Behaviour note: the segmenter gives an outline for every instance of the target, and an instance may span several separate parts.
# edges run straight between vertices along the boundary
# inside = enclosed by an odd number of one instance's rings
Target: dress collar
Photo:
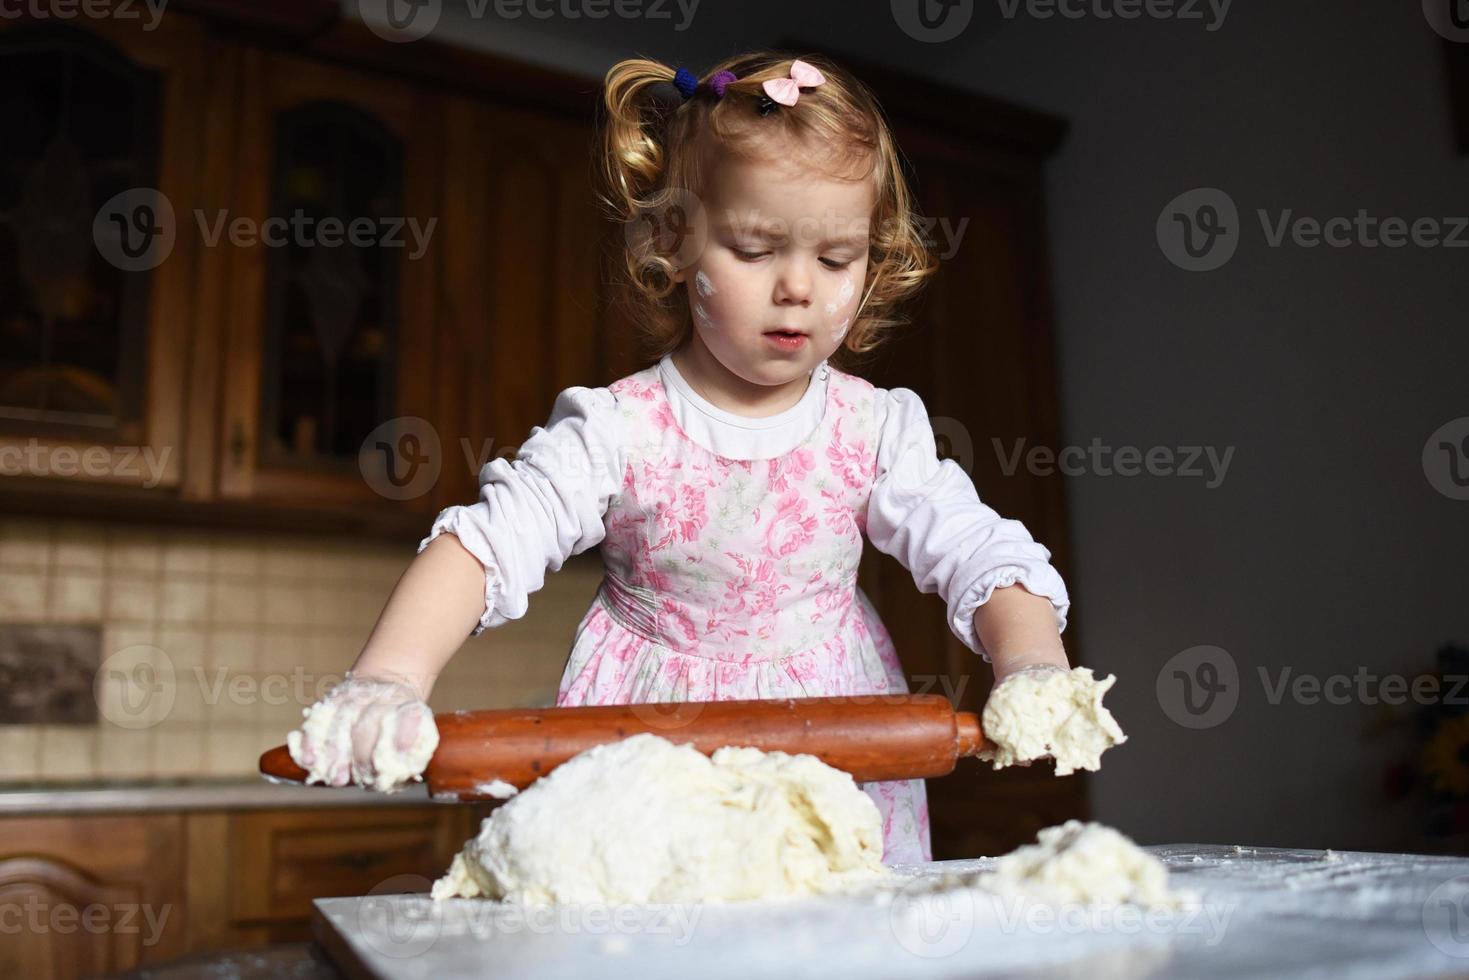
[[[791,407],[775,415],[763,417],[750,417],[730,412],[713,405],[694,390],[672,361],[671,353],[662,357],[658,363],[659,372],[666,386],[673,387],[683,401],[701,413],[722,423],[748,429],[766,429],[779,427],[810,416],[815,405],[823,404],[830,368],[825,359],[810,372],[808,386],[801,399]]]

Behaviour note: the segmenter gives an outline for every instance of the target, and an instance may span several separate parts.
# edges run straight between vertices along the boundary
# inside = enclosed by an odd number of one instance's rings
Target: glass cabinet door
[[[111,432],[137,426],[141,418],[142,352],[150,273],[130,273],[108,262],[93,242],[93,217],[110,197],[136,187],[157,185],[159,78],[102,40],[74,31],[13,31],[0,36],[0,115],[6,122],[6,138],[0,144],[0,418]]]
[[[361,444],[375,427],[394,415],[396,351],[399,343],[400,252],[380,240],[403,213],[403,144],[373,116],[349,104],[315,100],[276,114],[270,214],[302,218],[300,229],[330,229],[323,222],[334,218],[345,230],[356,220],[364,234],[327,245],[308,232],[293,236],[269,253],[263,329],[260,460],[264,465],[351,472]]]
[[[189,241],[178,241],[173,206],[191,204],[198,149],[192,140],[202,108],[203,58],[195,26],[171,21],[154,33],[87,21],[70,23],[0,20],[0,235],[0,445],[8,461],[4,475],[146,484],[178,483],[184,398],[182,385],[189,341],[189,267],[194,252]],[[149,452],[162,469],[129,463]]]
[[[239,153],[232,213],[259,224],[258,242],[222,244],[208,261],[221,263],[228,280],[219,489],[223,497],[295,504],[364,507],[402,514],[431,508],[431,493],[407,500],[385,496],[363,472],[358,456],[369,436],[401,417],[432,418],[430,377],[434,347],[434,217],[439,169],[432,99],[414,85],[252,49],[244,57]]]

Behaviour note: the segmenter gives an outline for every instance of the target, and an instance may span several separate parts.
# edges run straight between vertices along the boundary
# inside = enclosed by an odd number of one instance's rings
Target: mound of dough
[[[977,755],[997,769],[1050,754],[1054,759],[1056,776],[1069,775],[1077,769],[1099,770],[1101,752],[1127,739],[1110,712],[1102,704],[1103,695],[1117,681],[1114,674],[1098,682],[1089,668],[1077,667],[1070,670],[1023,671],[1010,676],[994,689],[983,711],[982,723],[986,744]]]
[[[888,876],[881,862],[883,843],[880,811],[849,775],[812,757],[740,747],[723,747],[709,756],[651,733],[591,748],[562,764],[491,813],[433,888],[433,898],[482,897],[534,904],[716,902],[828,893]]]
[[[1049,902],[1110,905],[1122,903],[1175,906],[1189,899],[1189,894],[1169,891],[1167,869],[1161,860],[1138,847],[1132,840],[1114,829],[1098,823],[1071,820],[1039,831],[1037,844],[1025,845],[998,859],[995,871],[979,875],[977,884],[991,892]]]

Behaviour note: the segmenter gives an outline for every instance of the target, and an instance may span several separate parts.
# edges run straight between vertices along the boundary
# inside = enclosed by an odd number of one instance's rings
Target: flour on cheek
[[[717,290],[707,273],[701,270],[695,276],[695,287],[699,297],[706,298],[715,294]],[[708,312],[701,303],[696,300],[692,303],[696,321],[701,325],[707,328],[714,328],[716,324]]]
[[[849,304],[854,294],[855,287],[851,276],[849,272],[843,278],[836,300],[825,304],[824,311],[830,317],[836,315]],[[850,325],[851,319],[848,315],[832,328],[831,336],[834,343],[840,343]]]

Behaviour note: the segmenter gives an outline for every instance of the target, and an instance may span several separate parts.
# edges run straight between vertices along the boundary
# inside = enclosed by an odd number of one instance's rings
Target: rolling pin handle
[[[961,758],[976,755],[984,745],[984,741],[978,714],[973,712],[955,712],[956,742],[956,755]]]

